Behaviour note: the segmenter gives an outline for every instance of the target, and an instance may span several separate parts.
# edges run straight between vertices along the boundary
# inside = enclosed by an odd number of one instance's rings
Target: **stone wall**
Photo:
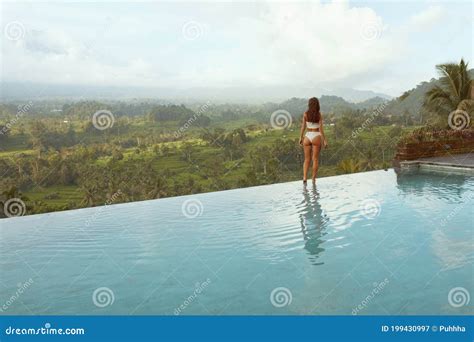
[[[415,141],[403,142],[399,144],[395,159],[396,161],[411,160],[415,160],[421,158],[435,157],[452,154],[469,153],[474,153],[474,134],[466,134],[462,138],[450,139],[444,139],[428,141]]]

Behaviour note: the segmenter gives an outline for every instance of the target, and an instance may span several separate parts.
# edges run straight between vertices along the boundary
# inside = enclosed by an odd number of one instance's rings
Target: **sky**
[[[473,4],[469,1],[448,1],[444,2],[422,1],[295,1],[279,2],[269,1],[247,2],[142,2],[130,1],[108,2],[72,1],[34,2],[1,2],[1,49],[2,81],[109,86],[165,87],[178,89],[216,87],[281,87],[299,85],[303,87],[348,88],[377,91],[394,96],[436,76],[435,64],[458,61],[463,57],[473,63]]]

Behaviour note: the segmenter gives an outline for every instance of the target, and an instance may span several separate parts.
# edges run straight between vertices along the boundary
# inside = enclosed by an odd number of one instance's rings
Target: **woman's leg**
[[[313,139],[312,144],[312,157],[313,161],[312,174],[312,178],[313,182],[315,182],[319,165],[319,155],[321,144],[321,136],[318,136]]]
[[[304,137],[303,145],[304,151],[304,156],[303,175],[303,180],[306,181],[307,179],[307,175],[309,168],[311,160],[311,141],[306,137]]]

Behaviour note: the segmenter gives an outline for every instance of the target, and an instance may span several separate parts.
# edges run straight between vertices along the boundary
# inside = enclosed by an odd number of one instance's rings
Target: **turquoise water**
[[[473,308],[474,282],[473,213],[474,177],[419,174],[399,176],[390,170],[355,174],[320,179],[316,188],[295,182],[219,192],[0,220],[0,314],[212,314],[472,314]]]

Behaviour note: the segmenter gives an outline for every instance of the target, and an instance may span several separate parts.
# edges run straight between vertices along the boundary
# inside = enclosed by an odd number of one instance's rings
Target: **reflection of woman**
[[[314,186],[312,190],[308,190],[305,186],[303,193],[304,199],[302,203],[302,208],[300,211],[300,220],[303,237],[305,241],[305,244],[304,248],[309,252],[311,262],[315,265],[321,265],[324,263],[316,261],[325,249],[320,246],[325,241],[321,238],[327,233],[324,232],[328,219],[324,214],[319,203],[319,193]]]
[[[300,143],[304,148],[304,155],[305,157],[303,169],[303,182],[307,183],[307,175],[310,163],[312,158],[313,163],[312,174],[312,181],[315,182],[318,169],[319,159],[319,153],[322,145],[327,148],[327,141],[324,134],[322,116],[320,112],[320,107],[319,100],[315,97],[309,99],[308,105],[308,109],[303,115],[300,138]]]

